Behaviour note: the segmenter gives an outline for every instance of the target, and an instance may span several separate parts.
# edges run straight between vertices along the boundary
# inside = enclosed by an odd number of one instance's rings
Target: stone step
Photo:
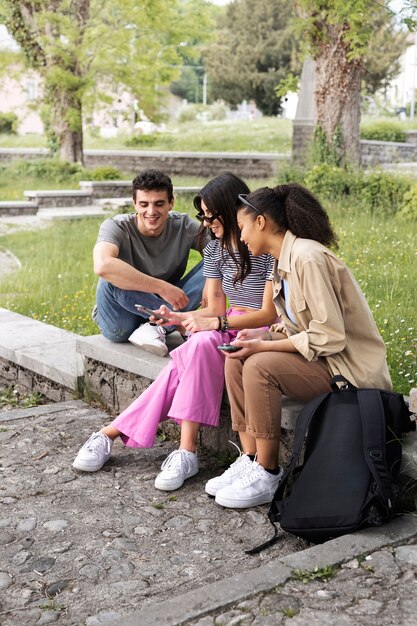
[[[4,216],[29,215],[36,215],[38,208],[36,202],[28,201],[0,201],[0,215]]]
[[[90,192],[81,190],[30,190],[24,192],[25,198],[36,203],[39,208],[52,207],[56,208],[61,207],[66,208],[70,206],[87,206],[92,204],[92,196]]]
[[[88,192],[95,198],[118,198],[122,197],[131,203],[132,182],[129,180],[110,180],[108,181],[80,181],[79,185],[82,190]],[[174,195],[194,194],[198,192],[200,188],[195,186],[174,186]]]
[[[50,219],[79,219],[91,216],[99,216],[104,219],[109,216],[110,212],[115,210],[115,206],[105,204],[100,202],[93,205],[85,206],[77,206],[40,208],[37,213],[38,217]]]
[[[28,388],[33,388],[33,382],[29,381],[32,375],[53,383],[51,395],[45,394],[53,400],[67,399],[57,392],[57,388],[62,388],[74,394],[78,389],[83,377],[83,365],[81,356],[77,353],[75,347],[77,335],[72,333],[5,309],[0,308],[0,342],[1,374],[3,378],[14,380]],[[44,382],[36,387],[42,393],[47,390],[48,383]]]

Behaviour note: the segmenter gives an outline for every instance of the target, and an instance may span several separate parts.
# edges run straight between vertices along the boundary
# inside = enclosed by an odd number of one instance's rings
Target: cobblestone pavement
[[[168,442],[161,442],[152,450],[132,450],[115,443],[112,458],[102,471],[92,474],[76,472],[71,465],[78,448],[92,432],[109,421],[106,414],[79,401],[0,412],[0,546],[0,625],[5,626],[41,626],[45,624],[98,626],[131,623],[146,626],[163,623],[159,617],[152,621],[152,608],[168,602],[183,601],[185,610],[188,596],[205,598],[205,589],[218,585],[234,597],[234,575],[250,580],[267,567],[273,571],[286,560],[311,552],[306,543],[289,535],[257,557],[245,555],[245,549],[261,543],[271,535],[266,506],[240,511],[222,509],[204,494],[204,481],[220,471],[217,460],[206,453],[200,455],[201,472],[177,492],[166,493],[155,490],[154,479],[162,461],[174,446]],[[403,545],[375,551],[369,558],[344,564],[328,581],[305,574],[306,582],[290,579],[288,566],[281,585],[272,590],[227,603],[227,607],[201,612],[205,617],[194,619],[197,614],[167,623],[199,626],[287,624],[291,626],[323,624],[375,624],[417,625],[417,545]],[[149,617],[135,619],[135,612],[149,610]],[[327,554],[322,555],[317,563],[326,563]]]
[[[307,626],[415,626],[417,622],[417,545],[404,545],[396,548],[379,550],[361,559],[354,559],[331,572],[329,579],[322,579],[318,576],[327,572],[321,571],[310,573],[295,570],[295,578],[270,592],[259,594],[252,598],[236,604],[211,616],[187,622],[188,626]]]
[[[106,413],[79,402],[0,413],[0,542],[2,553],[0,564],[0,625],[5,626],[41,625],[56,622],[60,625],[111,624],[126,613],[251,568],[304,547],[303,541],[292,538],[260,556],[249,556],[243,551],[270,536],[270,525],[266,518],[267,506],[240,512],[223,509],[204,493],[204,482],[220,471],[212,458],[201,458],[201,472],[177,492],[165,493],[154,489],[154,479],[164,458],[175,446],[166,441],[149,450],[126,449],[118,442],[114,445],[112,458],[101,472],[90,474],[73,471],[71,464],[78,449],[91,433],[109,421]]]

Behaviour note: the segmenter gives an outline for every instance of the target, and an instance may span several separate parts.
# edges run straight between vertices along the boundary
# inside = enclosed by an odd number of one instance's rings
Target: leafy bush
[[[404,208],[404,194],[410,190],[411,183],[407,179],[379,170],[364,171],[360,170],[351,170],[325,164],[312,167],[305,176],[305,185],[322,200],[349,200],[350,207],[371,212],[369,214],[394,215]]]
[[[129,147],[133,147],[152,146],[157,143],[161,136],[161,134],[159,133],[147,134],[149,135],[142,134],[138,134],[134,135],[125,141],[125,145]]]
[[[393,215],[400,211],[403,205],[404,194],[410,190],[410,182],[404,178],[385,172],[376,170],[362,175],[360,192],[363,205],[370,209],[371,214],[389,215]]]
[[[78,163],[72,163],[53,158],[40,158],[42,159],[20,160],[15,161],[10,167],[12,173],[18,176],[30,176],[38,178],[42,178],[51,179],[60,182],[72,181],[76,182],[87,176],[86,170]]]
[[[405,193],[403,197],[403,204],[397,215],[397,217],[403,220],[407,220],[412,221],[415,223],[417,222],[417,185],[413,184]]]
[[[323,163],[315,166],[309,170],[305,178],[305,186],[322,199],[328,199],[341,198],[355,195],[359,183],[360,173],[355,171]]]
[[[361,139],[384,141],[399,142],[405,142],[405,133],[403,127],[398,122],[392,121],[380,121],[376,122],[370,123],[361,126]]]
[[[18,119],[17,115],[13,113],[0,113],[0,134],[17,134]]]
[[[88,180],[102,181],[113,180],[119,180],[124,178],[123,174],[117,169],[113,167],[107,166],[102,166],[88,171]]]

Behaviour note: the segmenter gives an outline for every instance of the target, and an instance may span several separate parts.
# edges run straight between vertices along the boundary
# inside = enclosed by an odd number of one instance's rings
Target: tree
[[[186,38],[209,27],[203,0],[22,0],[0,0],[4,23],[20,46],[27,64],[39,72],[44,82],[44,118],[50,141],[64,160],[83,162],[83,107],[89,107],[100,98],[109,100],[109,94],[128,89],[139,102],[141,109],[150,114],[154,114],[164,86],[169,84],[178,73],[177,65],[180,59],[178,52],[180,44],[188,45]]]
[[[280,109],[280,101],[274,91],[275,87],[291,68],[293,52],[295,45],[289,25],[292,10],[291,3],[281,0],[236,0],[226,7],[220,19],[216,41],[205,49],[203,56],[209,77],[210,91],[212,97],[222,99],[235,106],[244,99],[254,99],[258,107],[266,114],[277,114]]]
[[[352,0],[348,3],[344,0],[297,0],[296,9],[300,19],[299,25],[303,40],[316,63],[316,80],[315,99],[317,118],[315,141],[320,143],[320,154],[326,154],[325,158],[338,162],[360,163],[360,148],[359,137],[361,80],[365,55],[371,34],[371,26],[374,15],[374,0]]]
[[[300,18],[298,25],[300,33],[308,51],[316,62],[316,83],[315,100],[317,115],[315,142],[320,144],[317,153],[334,162],[358,165],[360,161],[360,100],[362,76],[375,88],[383,81],[383,75],[398,57],[399,51],[398,47],[402,39],[399,34],[393,54],[377,67],[376,63],[372,63],[372,52],[377,44],[378,38],[384,31],[384,26],[391,15],[387,4],[371,0],[297,0],[295,4],[297,13]],[[378,57],[382,54],[378,48]],[[392,34],[388,40],[393,41]]]
[[[362,81],[366,94],[373,94],[381,89],[385,89],[390,83],[400,72],[400,58],[404,51],[407,44],[407,33],[399,28],[394,15],[388,11],[381,4],[376,10],[375,20],[373,24],[372,31],[365,59]]]

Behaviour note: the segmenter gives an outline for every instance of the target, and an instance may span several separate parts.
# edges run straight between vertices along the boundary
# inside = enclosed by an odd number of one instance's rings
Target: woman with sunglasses
[[[385,347],[362,291],[348,268],[327,246],[336,245],[336,238],[325,210],[308,190],[296,183],[271,188],[264,187],[240,198],[238,221],[242,240],[254,256],[270,254],[275,257],[273,272],[273,297],[280,323],[272,326],[270,330],[242,330],[232,343],[241,350],[227,355],[225,370],[227,389],[231,406],[232,428],[239,433],[243,453],[256,458],[247,472],[232,483],[216,490],[216,502],[225,507],[244,508],[270,502],[278,485],[280,472],[278,462],[282,398],[283,394],[305,403],[320,394],[331,390],[329,382],[334,375],[341,374],[355,385],[391,389],[391,383],[387,365]],[[217,479],[212,479],[210,493],[214,491]]]
[[[206,281],[207,307],[194,312],[176,313],[162,306],[158,312],[169,318],[171,324],[180,324],[191,333],[185,343],[171,352],[169,362],[154,382],[124,411],[108,426],[93,434],[80,450],[73,464],[76,469],[87,471],[98,471],[110,457],[113,441],[119,436],[126,446],[148,448],[153,446],[159,422],[171,418],[181,425],[180,447],[169,455],[162,465],[161,470],[155,481],[156,488],[167,491],[179,489],[185,480],[199,472],[196,450],[197,436],[200,426],[218,426],[224,383],[224,354],[217,346],[230,343],[241,329],[248,328],[268,327],[276,318],[271,282],[267,280],[271,273],[273,260],[267,253],[254,258],[241,241],[236,216],[237,194],[250,192],[247,185],[232,173],[225,173],[211,180],[194,199],[198,219],[202,222],[202,237],[208,227],[212,237],[204,251],[204,274]]]

